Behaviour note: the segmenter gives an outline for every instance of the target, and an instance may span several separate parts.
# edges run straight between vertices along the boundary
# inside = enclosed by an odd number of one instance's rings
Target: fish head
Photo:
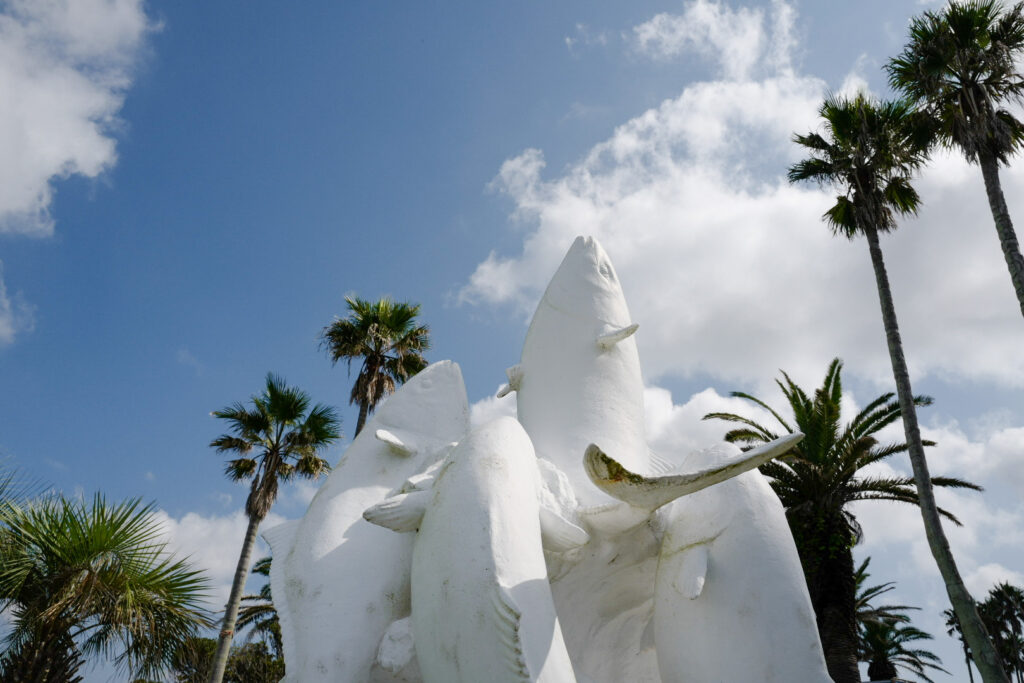
[[[631,321],[619,279],[610,259],[598,241],[590,236],[579,236],[575,240],[552,279],[542,299],[549,306],[571,317],[600,321],[610,326],[621,327],[629,325]]]

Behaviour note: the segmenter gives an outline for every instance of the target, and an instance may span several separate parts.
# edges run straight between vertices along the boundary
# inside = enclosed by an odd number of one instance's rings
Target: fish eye
[[[613,281],[615,280],[614,274],[609,263],[605,262],[601,262],[598,269],[600,274],[607,279]]]

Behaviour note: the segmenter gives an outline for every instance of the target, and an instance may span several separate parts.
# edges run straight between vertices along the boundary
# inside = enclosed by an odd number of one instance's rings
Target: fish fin
[[[540,524],[542,543],[545,549],[554,552],[564,552],[586,544],[589,540],[590,536],[585,530],[566,519],[562,515],[541,504],[539,509]]]
[[[646,477],[628,470],[594,444],[589,445],[584,456],[584,466],[590,479],[604,492],[637,507],[654,510],[682,496],[699,491],[753,469],[778,456],[785,454],[803,438],[803,434],[797,432],[729,458],[716,465],[696,472],[652,477]]]
[[[682,550],[681,563],[678,576],[673,580],[673,584],[677,591],[684,597],[691,600],[698,598],[701,594],[705,584],[708,567],[709,546],[705,543],[701,543]]]
[[[401,533],[418,531],[428,502],[431,497],[431,491],[414,491],[414,492],[396,495],[366,509],[362,516],[366,521]]]
[[[415,657],[415,645],[411,617],[406,617],[394,621],[390,624],[381,639],[376,656],[377,663],[385,670],[395,675],[405,668]]]
[[[599,348],[606,350],[610,350],[618,343],[633,335],[637,330],[639,326],[636,322],[630,325],[598,336],[596,342]]]
[[[522,613],[518,608],[506,588],[498,583],[493,600],[495,622],[499,632],[503,663],[522,683],[530,683],[532,679],[524,654],[520,633],[520,629]]]
[[[405,456],[409,456],[415,454],[416,448],[408,444],[392,432],[382,428],[376,430],[374,434],[376,439],[386,444],[396,453]]]
[[[506,375],[509,381],[501,387],[496,395],[499,399],[511,393],[520,389],[523,373],[522,368],[520,364],[516,364],[506,369]]]
[[[265,530],[260,533],[271,549],[272,556],[283,558],[290,552],[295,534],[301,521],[302,520],[289,520]]]

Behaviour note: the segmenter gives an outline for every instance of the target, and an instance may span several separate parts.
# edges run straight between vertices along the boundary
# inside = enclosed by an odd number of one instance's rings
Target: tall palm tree
[[[902,411],[892,393],[880,395],[844,425],[841,413],[842,384],[840,359],[831,361],[822,385],[810,396],[785,373],[778,384],[794,415],[789,421],[762,400],[740,391],[731,395],[742,398],[769,412],[778,426],[767,427],[747,417],[731,413],[709,413],[703,419],[720,419],[741,425],[725,434],[725,440],[747,448],[774,440],[782,433],[802,432],[806,437],[785,456],[761,467],[786,510],[787,517],[803,566],[829,672],[836,683],[859,683],[856,581],[852,548],[861,538],[861,529],[848,506],[861,500],[883,500],[914,504],[920,503],[913,478],[866,475],[860,470],[908,449],[907,443],[880,444],[875,434],[900,418]],[[954,478],[935,478],[935,485],[977,489],[975,485]],[[916,396],[914,403],[927,406],[932,399]],[[950,512],[940,511],[955,522]]]
[[[879,241],[879,233],[896,229],[895,214],[915,214],[920,198],[910,183],[911,174],[925,161],[931,132],[907,101],[878,102],[860,94],[854,98],[828,97],[820,108],[824,131],[795,136],[793,140],[810,152],[811,156],[789,168],[790,182],[811,181],[838,188],[842,193],[823,217],[835,233],[851,239],[862,234],[867,240],[874,272],[889,353],[928,544],[942,576],[952,607],[957,612],[985,683],[1009,683],[971,597],[961,577],[942,526],[927,465],[889,281]]]
[[[97,494],[90,503],[57,498],[5,506],[0,515],[0,607],[7,608],[14,621],[0,663],[0,680],[27,683],[73,683],[82,679],[77,673],[90,656],[110,657],[121,670],[136,676],[155,677],[171,668],[171,654],[201,626],[210,625],[202,606],[208,581],[184,561],[169,558],[160,537],[163,531],[151,505],[142,506],[137,499],[113,505]]]
[[[991,212],[1019,305],[1024,315],[1024,261],[1002,191],[998,170],[1018,149],[1024,138],[1024,125],[1004,107],[1010,102],[1019,101],[1024,90],[1024,80],[1018,72],[1016,62],[1024,56],[1024,3],[1018,3],[1007,9],[994,0],[952,2],[938,12],[929,11],[913,19],[910,28],[910,41],[899,56],[891,60],[886,67],[891,85],[909,97],[930,115],[942,144],[959,148],[970,163],[978,163],[981,168]]]
[[[355,434],[359,435],[369,415],[380,401],[393,392],[395,388],[426,367],[427,362],[421,354],[430,348],[429,328],[416,320],[421,306],[402,302],[394,302],[388,297],[372,302],[354,297],[345,297],[350,313],[346,319],[336,319],[321,332],[321,347],[326,349],[333,363],[346,359],[350,373],[353,360],[362,358],[362,364],[351,392],[349,403],[359,405],[359,413]]]
[[[241,606],[236,626],[241,629],[251,626],[252,629],[247,637],[247,642],[256,636],[261,637],[269,646],[274,656],[278,658],[283,658],[283,645],[279,617],[273,602],[270,584],[268,580],[261,587],[257,594],[243,596],[242,603],[248,603]],[[268,579],[273,559],[268,555],[256,561],[253,566],[252,573]]]
[[[250,492],[246,500],[247,527],[220,633],[217,652],[209,683],[221,683],[230,652],[243,588],[250,567],[251,555],[259,525],[269,512],[276,499],[280,480],[288,480],[297,474],[307,478],[316,478],[329,470],[329,464],[317,454],[340,437],[340,422],[333,408],[318,404],[309,409],[310,396],[296,388],[287,386],[284,380],[270,373],[266,378],[266,385],[262,393],[251,398],[251,408],[239,402],[214,412],[213,416],[228,421],[230,432],[213,440],[210,445],[218,452],[228,452],[237,456],[226,463],[226,475],[233,480],[251,480]]]
[[[891,681],[898,676],[897,667],[906,669],[929,683],[934,683],[926,674],[926,670],[930,669],[950,673],[941,666],[941,659],[933,653],[920,647],[908,647],[909,644],[932,639],[931,635],[909,624],[893,620],[881,620],[864,624],[861,629],[862,661],[868,662],[868,677],[870,681]]]

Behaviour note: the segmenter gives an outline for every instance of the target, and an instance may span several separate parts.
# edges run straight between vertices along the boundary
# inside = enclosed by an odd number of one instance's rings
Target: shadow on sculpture
[[[265,533],[275,557],[271,580],[281,619],[289,681],[363,683],[528,683],[707,683],[729,681],[825,683],[829,682],[803,575],[781,504],[756,467],[788,451],[802,435],[791,435],[743,454],[733,446],[716,446],[672,463],[651,453],[644,434],[643,387],[632,322],[611,260],[592,237],[575,240],[544,294],[527,333],[520,363],[509,369],[499,396],[516,393],[517,419],[501,418],[470,430],[465,392],[458,366],[447,361],[430,365],[387,400],[350,448],[302,517]]]

